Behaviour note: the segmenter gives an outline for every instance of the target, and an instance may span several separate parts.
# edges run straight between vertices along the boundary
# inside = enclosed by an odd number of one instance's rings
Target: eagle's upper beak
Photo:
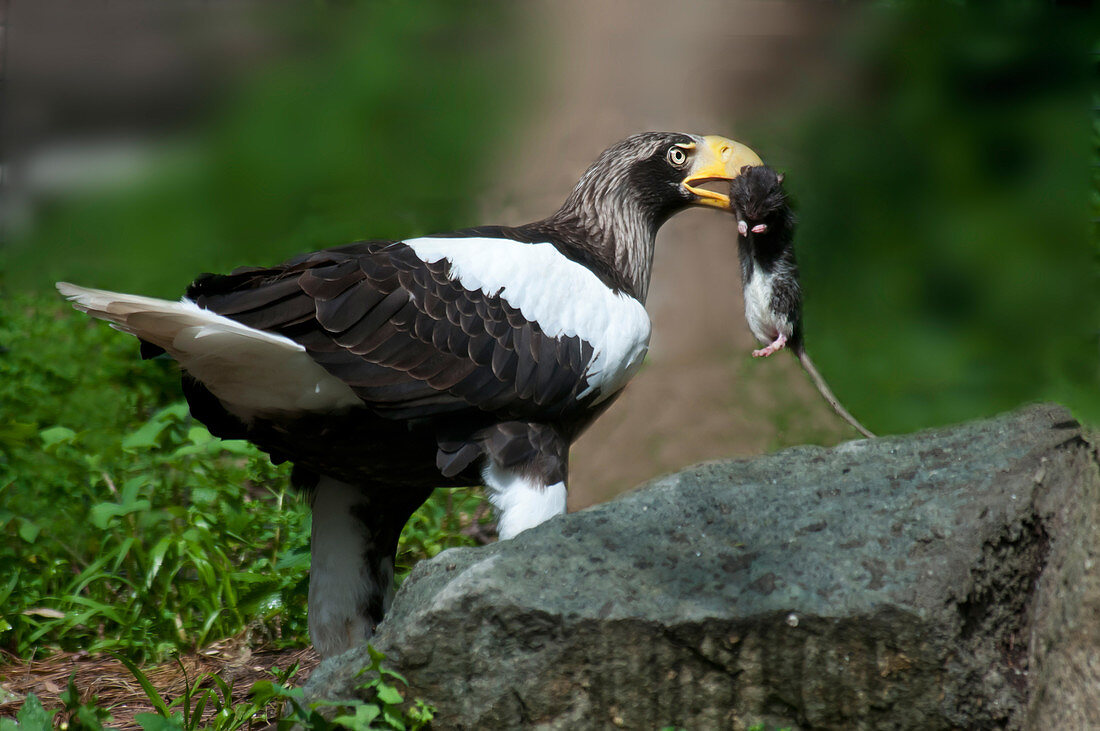
[[[702,138],[703,144],[698,145],[693,165],[687,176],[682,181],[683,186],[696,197],[692,204],[729,210],[730,202],[728,195],[696,186],[709,182],[729,181],[738,176],[744,166],[758,166],[763,164],[761,158],[745,145],[720,136],[709,135]]]

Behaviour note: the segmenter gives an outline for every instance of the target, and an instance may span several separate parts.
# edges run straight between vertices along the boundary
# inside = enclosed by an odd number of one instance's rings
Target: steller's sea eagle
[[[746,146],[721,137],[652,132],[633,135],[606,150],[584,174],[560,209],[546,219],[517,227],[489,226],[401,241],[364,241],[296,257],[280,265],[198,277],[179,303],[58,283],[58,289],[80,309],[142,339],[143,356],[166,352],[180,363],[191,413],[219,437],[251,440],[277,461],[293,461],[293,484],[312,492],[312,558],[308,612],[311,639],[322,657],[337,654],[369,638],[393,598],[393,561],[400,533],[409,517],[437,487],[485,485],[498,514],[498,533],[503,540],[565,512],[569,445],[607,407],[642,364],[651,332],[645,307],[657,229],[673,214],[693,204],[729,210],[729,197],[699,186],[735,178],[743,167],[762,163]]]

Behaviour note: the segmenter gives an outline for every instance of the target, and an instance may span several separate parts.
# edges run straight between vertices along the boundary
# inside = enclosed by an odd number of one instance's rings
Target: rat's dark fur
[[[786,345],[797,353],[801,346],[801,310],[802,298],[793,244],[794,218],[782,185],[782,177],[768,166],[743,168],[742,174],[732,181],[730,199],[742,233],[738,240],[739,254],[746,305],[746,317],[755,336],[766,344],[781,336],[785,337]]]
[[[782,185],[783,177],[767,166],[744,167],[739,176],[732,181],[730,192],[731,206],[738,220],[738,244],[746,317],[752,333],[767,346],[752,353],[757,357],[765,357],[788,346],[834,410],[865,436],[875,436],[844,409],[828,387],[804,349],[801,312],[802,296],[793,242],[795,219]]]

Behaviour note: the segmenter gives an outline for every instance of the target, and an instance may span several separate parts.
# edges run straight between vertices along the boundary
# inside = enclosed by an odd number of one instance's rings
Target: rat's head
[[[731,181],[730,190],[731,206],[739,218],[750,223],[769,222],[775,214],[787,212],[788,208],[787,196],[782,186],[784,176],[769,167],[761,165],[742,168],[740,175]]]

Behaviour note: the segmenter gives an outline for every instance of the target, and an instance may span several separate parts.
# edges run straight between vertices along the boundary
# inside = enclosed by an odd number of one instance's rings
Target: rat
[[[783,184],[784,176],[767,166],[743,167],[740,175],[731,182],[730,194],[731,206],[738,222],[738,250],[741,267],[746,319],[753,334],[765,346],[752,352],[754,357],[767,357],[786,347],[794,354],[821,394],[836,412],[864,436],[875,437],[841,405],[805,351],[802,324],[802,295],[793,243],[795,220]]]

